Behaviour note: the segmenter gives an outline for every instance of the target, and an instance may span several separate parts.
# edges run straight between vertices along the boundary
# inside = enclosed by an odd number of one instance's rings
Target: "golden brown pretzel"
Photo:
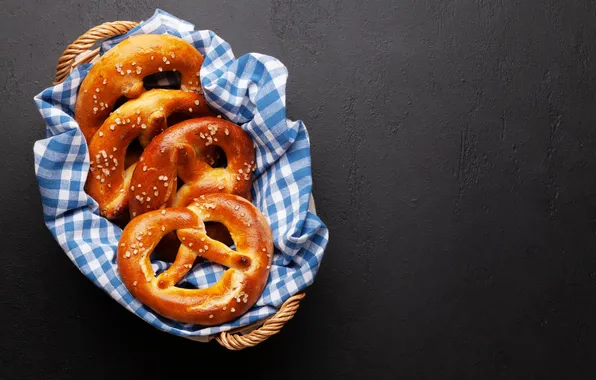
[[[195,203],[187,208],[170,208],[148,212],[135,218],[126,226],[120,239],[117,262],[122,280],[133,296],[162,316],[181,322],[205,325],[217,325],[234,319],[248,311],[259,298],[267,281],[273,250],[272,232],[265,218],[255,206],[246,199],[230,194],[214,193],[201,196]],[[188,289],[175,286],[190,270],[198,256],[217,263],[229,268],[214,286],[204,289]],[[168,269],[156,277],[151,266],[150,255],[161,238],[175,229],[182,243],[175,260]],[[208,220],[222,223],[229,229],[236,246],[236,252],[220,242],[210,239],[205,233],[204,224]]]
[[[181,122],[155,137],[142,154],[132,176],[130,188],[132,192],[129,206],[130,215],[134,217],[148,211],[166,207],[182,207],[192,203],[193,199],[203,194],[218,192],[234,194],[250,199],[253,172],[255,168],[255,154],[253,142],[249,135],[234,123],[215,117],[202,117]],[[220,146],[227,156],[227,168],[213,168],[200,156],[204,150],[213,146]],[[177,191],[177,180],[179,176],[185,184]]]
[[[182,90],[201,92],[199,74],[203,61],[203,56],[190,44],[180,38],[170,35],[141,34],[129,37],[115,46],[104,54],[91,68],[80,87],[75,108],[75,117],[88,143],[107,117],[118,99],[123,96],[130,99],[139,97],[144,91],[143,77],[163,71],[178,71],[181,75]]]
[[[125,168],[125,162],[127,147],[138,136],[142,145],[148,144],[151,138],[167,128],[167,116],[176,113],[184,113],[190,117],[213,114],[202,95],[192,92],[186,92],[177,90],[153,89],[143,94],[138,98],[125,103],[110,115],[90,141],[89,150],[91,162],[89,175],[86,184],[87,193],[98,202],[100,209],[100,214],[110,219],[115,218],[123,212],[128,204],[130,188],[130,181],[135,165]]]

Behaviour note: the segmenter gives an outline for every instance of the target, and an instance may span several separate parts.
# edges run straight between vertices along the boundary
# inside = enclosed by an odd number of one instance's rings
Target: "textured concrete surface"
[[[596,133],[595,80],[596,3],[573,0],[506,1],[470,0],[418,1],[411,0],[345,1],[175,1],[71,1],[8,0],[1,3],[0,113],[4,120],[0,173],[2,260],[0,266],[0,379],[173,378],[175,373],[222,376],[228,369],[273,378],[439,378],[462,379],[594,378],[596,345]],[[289,67],[288,116],[304,120],[311,134],[316,205],[332,236],[321,271],[297,315],[280,334],[256,348],[232,354],[213,344],[198,344],[162,334],[125,311],[79,274],[44,228],[33,167],[32,143],[43,136],[43,126],[31,98],[53,80],[55,62],[66,45],[89,28],[104,21],[146,18],[158,6],[225,37],[239,54],[254,51],[277,56]]]

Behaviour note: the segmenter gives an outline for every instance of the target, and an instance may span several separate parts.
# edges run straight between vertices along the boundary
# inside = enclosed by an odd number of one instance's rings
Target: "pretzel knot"
[[[141,34],[129,37],[118,44],[104,54],[98,62],[94,64],[80,86],[75,107],[75,119],[79,125],[88,143],[111,112],[116,102],[122,97],[130,99],[138,98],[145,91],[143,79],[147,76],[165,71],[178,71],[181,76],[181,90],[202,93],[199,76],[201,67],[204,60],[202,55],[192,45],[180,38],[170,35]]]
[[[216,325],[230,321],[245,313],[254,305],[260,296],[267,281],[273,250],[272,232],[265,218],[251,202],[236,195],[220,193],[201,195],[193,204],[187,207],[176,207],[148,212],[133,219],[125,228],[120,240],[117,259],[122,281],[135,298],[162,316],[181,322],[204,325]],[[229,267],[215,285],[204,289],[192,289],[177,287],[177,283],[187,275],[199,257]],[[149,257],[160,239],[175,229],[181,242],[176,258],[169,268],[156,277],[153,271]],[[209,221],[220,222],[228,228],[237,249],[233,250],[224,244],[207,236],[204,223]]]
[[[252,140],[249,135],[234,123],[215,117],[203,117],[183,121],[168,129],[153,139],[142,154],[132,176],[130,187],[135,196],[130,200],[129,209],[132,217],[148,211],[172,206],[182,207],[192,203],[193,199],[203,194],[219,192],[233,194],[250,199],[252,176],[255,169],[255,152]],[[203,151],[218,145],[224,152],[227,160],[226,168],[212,168],[204,159]],[[178,176],[184,183],[177,191],[177,180]]]
[[[184,114],[190,117],[209,115],[213,114],[201,95],[196,93],[162,89],[154,89],[143,94],[138,98],[125,103],[109,116],[89,142],[90,166],[90,175],[86,183],[86,189],[89,195],[97,201],[100,207],[100,213],[110,219],[117,218],[128,206],[130,182],[137,163],[132,164],[126,168],[125,160],[130,160],[127,150],[129,145],[137,137],[142,146],[147,146],[153,138],[168,127],[167,118],[173,114]]]

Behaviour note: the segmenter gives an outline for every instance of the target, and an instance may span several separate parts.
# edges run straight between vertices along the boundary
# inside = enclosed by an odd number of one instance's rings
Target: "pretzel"
[[[125,162],[128,145],[138,136],[142,145],[148,145],[150,140],[156,135],[167,128],[167,117],[175,113],[184,113],[191,117],[213,114],[202,95],[192,92],[187,92],[177,90],[155,89],[143,93],[139,98],[127,102],[110,115],[90,141],[89,150],[91,163],[89,176],[86,183],[86,192],[99,203],[100,214],[110,219],[117,218],[128,206],[130,182],[136,163],[126,168]]]
[[[192,203],[193,199],[203,194],[218,192],[233,194],[250,199],[252,180],[252,173],[255,169],[255,151],[251,137],[238,126],[231,122],[217,117],[202,117],[181,122],[155,137],[142,154],[132,176],[130,188],[134,193],[130,200],[129,211],[132,218],[145,212],[166,207],[182,207]],[[204,150],[215,146],[220,146],[227,156],[227,168],[213,168],[200,156]],[[184,183],[177,192],[177,185],[178,176]]]
[[[220,193],[202,195],[195,203],[186,208],[179,207],[152,211],[136,217],[126,226],[120,239],[117,256],[117,261],[122,281],[135,298],[162,316],[180,322],[204,325],[217,325],[234,319],[248,311],[260,297],[268,278],[273,250],[272,232],[265,218],[251,202],[236,195]],[[191,269],[196,259],[201,257],[229,268],[214,286],[204,289],[188,289],[175,286]],[[169,268],[156,277],[150,263],[150,255],[161,238],[175,229],[182,243],[175,260]],[[216,221],[224,224],[229,230],[235,243],[236,252],[220,242],[213,240],[205,234],[205,221]]]
[[[80,87],[75,108],[75,119],[78,123],[88,143],[111,112],[117,100],[123,96],[130,99],[139,97],[145,90],[143,80],[145,76],[164,71],[178,71],[181,75],[182,90],[202,92],[199,78],[199,74],[203,61],[203,56],[190,44],[180,38],[170,35],[141,34],[129,37],[115,46],[104,54],[91,68],[82,83]]]

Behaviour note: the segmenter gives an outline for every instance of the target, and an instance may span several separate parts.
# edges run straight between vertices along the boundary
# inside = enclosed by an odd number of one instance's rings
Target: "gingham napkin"
[[[160,316],[133,298],[120,280],[116,260],[117,245],[122,229],[99,215],[97,203],[83,191],[89,167],[88,147],[73,116],[78,87],[92,65],[88,64],[78,66],[63,83],[44,90],[35,97],[35,102],[46,123],[46,138],[34,143],[35,168],[41,194],[45,223],[68,257],[84,275],[124,307],[156,328],[169,333],[189,338],[207,337],[215,333],[249,325],[274,314],[285,300],[312,284],[320,266],[329,235],[327,227],[309,208],[312,185],[309,139],[306,128],[301,121],[292,121],[286,118],[285,97],[287,70],[277,59],[262,54],[249,54],[236,58],[229,44],[209,30],[195,31],[193,25],[158,9],[153,16],[126,34],[106,41],[101,46],[100,55],[130,35],[146,33],[168,33],[182,38],[195,46],[206,57],[200,75],[207,100],[212,107],[249,133],[256,145],[257,167],[253,189],[253,202],[266,217],[273,231],[275,252],[268,282],[260,299],[248,313],[229,323],[213,327],[178,323]],[[215,263],[205,263],[194,268],[183,281],[199,288],[213,285],[226,269]],[[168,267],[169,263],[154,261],[153,266],[158,274]],[[173,80],[164,76],[159,83]]]

